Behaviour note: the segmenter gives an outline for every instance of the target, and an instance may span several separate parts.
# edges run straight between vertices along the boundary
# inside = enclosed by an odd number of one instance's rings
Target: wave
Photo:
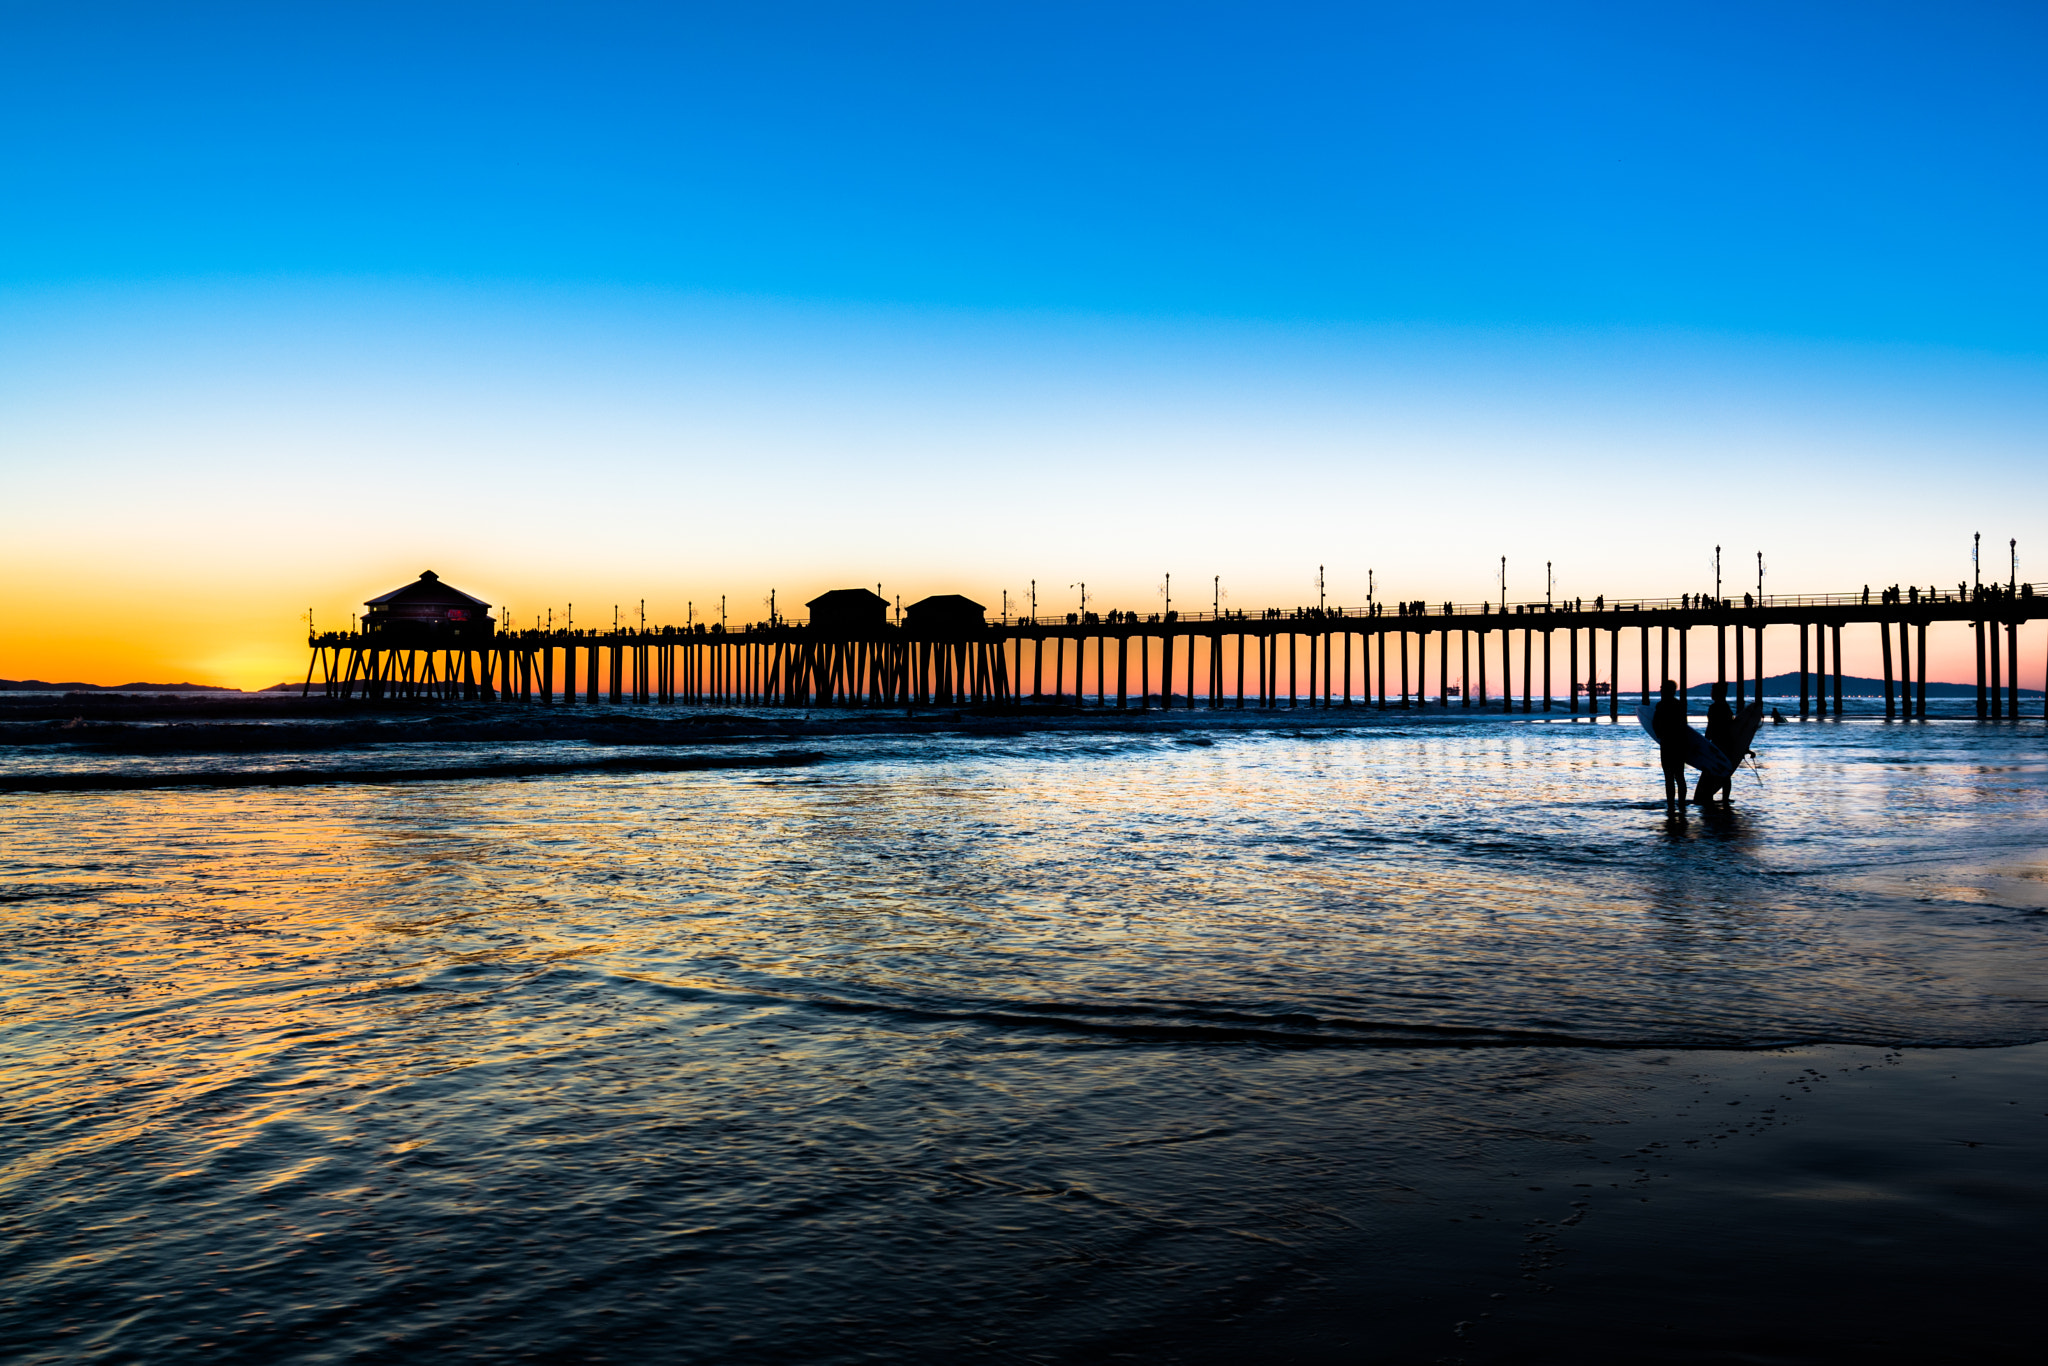
[[[554,761],[522,760],[492,763],[375,767],[316,767],[265,770],[199,769],[158,772],[21,773],[0,775],[0,792],[66,792],[140,790],[182,787],[282,787],[339,784],[380,784],[435,781],[497,780],[593,773],[632,773],[801,767],[821,762],[829,756],[817,751],[780,751],[756,755],[640,755]]]
[[[775,1005],[827,1013],[881,1017],[919,1025],[963,1025],[1168,1045],[1248,1045],[1279,1049],[1509,1049],[1562,1048],[1615,1051],[1761,1051],[1824,1046],[1947,1048],[1997,1048],[2043,1042],[2036,1036],[1987,1039],[1949,1038],[1843,1030],[1728,1033],[1701,1031],[1624,1035],[1531,1028],[1356,1019],[1297,1011],[1267,1013],[1224,1006],[1103,1003],[880,1001],[796,991],[683,984],[636,974],[617,975],[661,994],[736,1004]]]

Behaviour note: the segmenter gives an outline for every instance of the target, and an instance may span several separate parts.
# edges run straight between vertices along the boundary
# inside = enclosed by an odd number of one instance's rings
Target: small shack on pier
[[[384,643],[419,648],[442,648],[476,644],[489,639],[494,630],[489,604],[440,581],[435,571],[423,571],[416,581],[365,602],[363,634],[380,638]]]
[[[986,629],[985,607],[961,595],[947,594],[926,597],[905,609],[905,629],[910,635],[923,638],[953,638],[980,633]]]
[[[807,602],[812,631],[836,638],[863,638],[882,635],[887,629],[887,600],[864,587],[829,591]]]

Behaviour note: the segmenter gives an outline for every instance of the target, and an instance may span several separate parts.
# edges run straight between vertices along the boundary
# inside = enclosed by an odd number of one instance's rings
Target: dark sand
[[[1531,1059],[1547,1079],[1569,1071],[1565,1106],[1544,1117],[1569,1139],[1577,1160],[1540,1165],[1524,1150],[1505,1168],[1478,1151],[1463,1170],[1417,1173],[1400,1235],[1366,1238],[1276,1281],[1254,1284],[1171,1342],[1143,1346],[1142,1357],[1188,1363],[1530,1362],[2033,1362],[2042,1359],[2039,1289],[2048,1249],[2048,1044],[2007,1048],[1886,1051],[1851,1047]]]

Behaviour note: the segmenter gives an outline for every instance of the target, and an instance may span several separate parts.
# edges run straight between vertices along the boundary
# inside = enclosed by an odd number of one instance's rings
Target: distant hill
[[[1882,697],[1884,692],[1883,679],[1843,675],[1844,696]],[[1975,698],[1975,683],[1952,683],[1929,680],[1926,694],[1931,698]],[[1789,672],[1764,678],[1763,691],[1766,696],[1796,696],[1799,688],[1799,674]],[[1713,685],[1709,682],[1692,685],[1687,690],[1688,696],[1709,696]],[[2020,689],[2020,697],[2039,698],[2044,695],[2040,689]],[[1821,675],[1809,674],[1809,688],[1819,689]],[[1756,696],[1756,681],[1750,679],[1748,696]],[[1830,674],[1826,683],[1832,694],[1833,681]],[[1894,688],[1902,685],[1895,679]],[[1734,683],[1730,681],[1731,697]]]
[[[38,680],[0,680],[0,691],[32,691],[79,692],[97,691],[118,692],[150,691],[155,692],[239,692],[239,689],[187,683],[168,684],[137,682],[120,685],[98,685],[80,682],[46,682]]]

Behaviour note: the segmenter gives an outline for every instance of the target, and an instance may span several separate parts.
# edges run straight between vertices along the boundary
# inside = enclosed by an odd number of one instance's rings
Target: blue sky
[[[1229,318],[1557,326],[1668,326],[2037,352],[2044,341],[2043,10],[2036,6],[1236,5],[450,5],[444,4],[8,4],[1,270],[16,283],[235,275],[358,275],[639,285],[786,298]]]
[[[1091,580],[1103,605],[1149,606],[1162,573],[1237,583],[1237,605],[1292,604],[1326,562],[1352,601],[1367,567],[1405,596],[1479,596],[1498,558],[1564,565],[1579,593],[1693,591],[1713,543],[1765,550],[1793,588],[1961,577],[1969,532],[2041,542],[2048,407],[2043,10],[2017,6],[774,5],[6,4],[0,7],[0,448],[9,484],[0,566],[76,616],[128,584],[83,585],[66,560],[148,554],[164,604],[238,601],[179,628],[222,641],[197,661],[263,658],[270,617],[313,599],[330,618],[427,564],[502,601],[744,598],[864,581],[983,595]],[[304,515],[338,503],[375,510],[349,526]],[[445,509],[482,496],[489,518],[455,526]],[[358,501],[382,480],[432,496]]]

